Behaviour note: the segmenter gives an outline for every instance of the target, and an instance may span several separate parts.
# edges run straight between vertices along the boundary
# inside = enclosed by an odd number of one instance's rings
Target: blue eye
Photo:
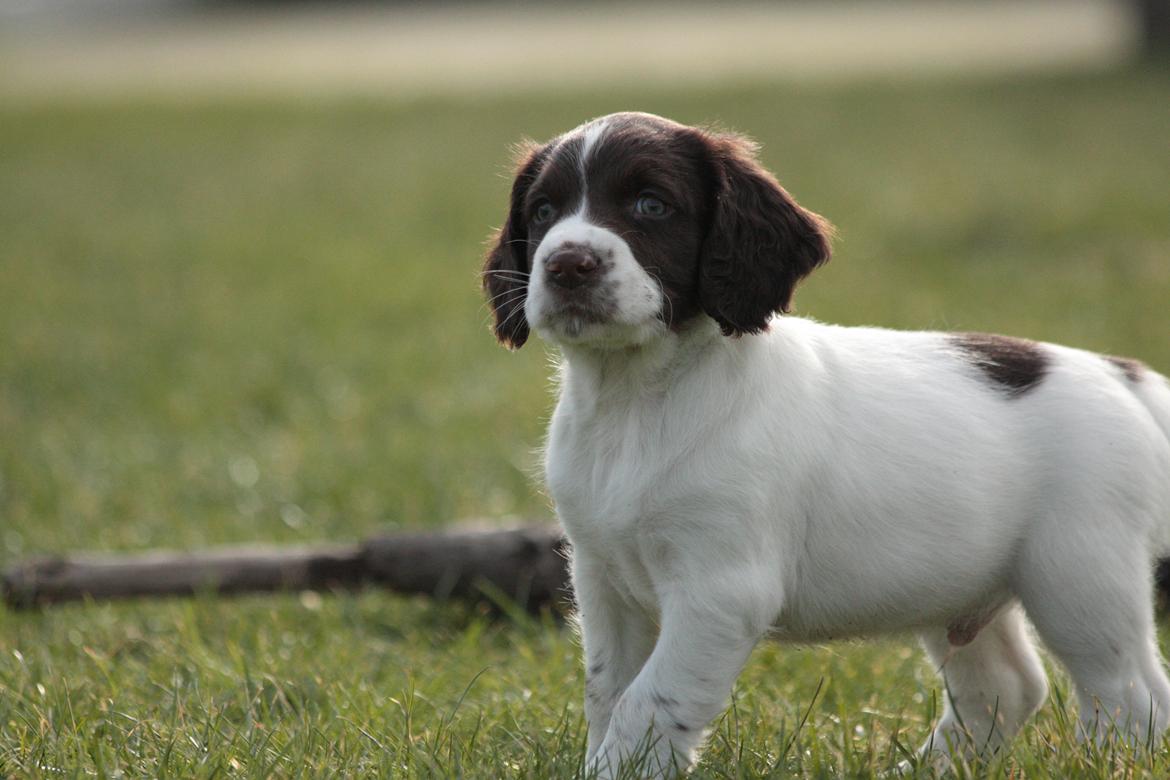
[[[551,221],[556,214],[556,209],[549,201],[542,201],[536,208],[533,213],[533,222],[536,224],[541,224]]]
[[[661,218],[667,216],[670,211],[669,207],[660,199],[650,194],[642,194],[636,199],[634,211],[637,216],[652,218]]]

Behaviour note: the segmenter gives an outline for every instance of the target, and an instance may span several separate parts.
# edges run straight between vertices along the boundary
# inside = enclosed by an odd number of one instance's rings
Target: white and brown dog
[[[1170,689],[1157,646],[1152,610],[1152,557],[1170,549],[1170,382],[1136,361],[1008,337],[839,327],[785,316],[797,283],[829,258],[828,224],[793,200],[757,161],[753,144],[738,135],[699,129],[642,113],[620,113],[594,120],[545,144],[528,147],[513,186],[509,216],[487,258],[484,280],[501,343],[520,348],[532,330],[561,349],[560,395],[547,440],[546,480],[572,545],[572,575],[585,651],[588,760],[607,777],[622,759],[649,749],[649,771],[665,774],[688,765],[756,642],[767,635],[803,641],[913,630],[946,679],[947,707],[924,751],[960,744],[975,752],[1008,740],[1045,699],[1047,682],[1023,614],[1074,679],[1084,735],[1100,739],[1114,728],[1138,741],[1157,737],[1170,721]]]

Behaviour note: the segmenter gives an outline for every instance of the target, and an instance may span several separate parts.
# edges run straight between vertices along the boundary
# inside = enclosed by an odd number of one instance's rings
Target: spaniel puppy
[[[806,642],[912,629],[945,679],[946,709],[923,750],[994,748],[1009,739],[1046,698],[1047,681],[1024,616],[1074,679],[1084,736],[1098,740],[1114,730],[1139,740],[1159,736],[1170,720],[1170,688],[1157,647],[1151,602],[1152,557],[1170,549],[1170,382],[1136,361],[1004,336],[837,327],[787,316],[797,282],[829,259],[829,224],[797,203],[757,161],[751,141],[638,112],[599,118],[526,152],[515,179],[507,219],[486,259],[484,278],[500,343],[518,349],[533,331],[560,348],[559,398],[547,440],[546,480],[572,547],[572,574],[585,653],[589,765],[608,778],[625,758],[641,755],[645,771],[666,776],[688,766],[755,644],[765,635]]]

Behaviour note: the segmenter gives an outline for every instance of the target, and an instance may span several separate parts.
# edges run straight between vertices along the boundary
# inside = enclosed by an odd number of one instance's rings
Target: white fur
[[[1170,384],[1151,371],[1135,386],[1098,355],[1044,344],[1052,364],[1040,384],[1014,399],[1001,391],[942,334],[831,326],[792,317],[775,318],[765,334],[729,340],[704,316],[679,333],[635,319],[649,310],[630,302],[621,325],[566,339],[541,301],[541,274],[534,273],[528,308],[535,329],[563,346],[560,393],[547,444],[546,479],[573,547],[572,567],[587,665],[588,756],[606,777],[650,738],[650,768],[665,774],[688,764],[756,642],[767,634],[794,640],[816,640],[913,629],[945,675],[952,700],[924,750],[997,745],[1011,736],[1044,699],[1047,684],[1019,607],[1074,677],[1085,734],[1097,738],[1113,725],[1141,739],[1162,732],[1170,715],[1170,691],[1156,644],[1151,606],[1151,559],[1165,548],[1170,517]],[[614,251],[627,300],[636,302],[645,285],[618,237],[574,221],[564,232]],[[972,643],[952,648],[947,630],[960,625],[984,626]],[[615,332],[639,334],[624,347]]]
[[[534,267],[542,271],[547,260],[556,250],[568,245],[583,245],[591,247],[599,257],[605,278],[604,285],[613,312],[603,321],[595,321],[576,313],[563,311],[549,289],[549,283],[544,272],[533,273],[529,283],[525,311],[530,326],[545,339],[570,344],[577,343],[627,345],[639,344],[663,332],[666,328],[656,316],[664,304],[661,289],[636,260],[627,242],[611,230],[593,224],[585,218],[583,211],[561,220],[544,237],[533,256]]]
[[[579,164],[584,186],[587,186],[586,164],[599,140],[604,136],[608,128],[608,121],[604,117],[588,123],[579,130],[582,139],[579,157]],[[582,202],[583,208],[587,198],[583,197]],[[582,194],[587,195],[587,191]]]

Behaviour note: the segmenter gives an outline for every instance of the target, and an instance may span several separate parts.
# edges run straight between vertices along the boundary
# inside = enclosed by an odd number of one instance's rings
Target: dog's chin
[[[663,335],[667,330],[663,321],[657,317],[627,321],[596,309],[574,306],[563,306],[554,311],[544,313],[530,321],[530,326],[543,340],[560,346],[612,350],[640,346]]]

